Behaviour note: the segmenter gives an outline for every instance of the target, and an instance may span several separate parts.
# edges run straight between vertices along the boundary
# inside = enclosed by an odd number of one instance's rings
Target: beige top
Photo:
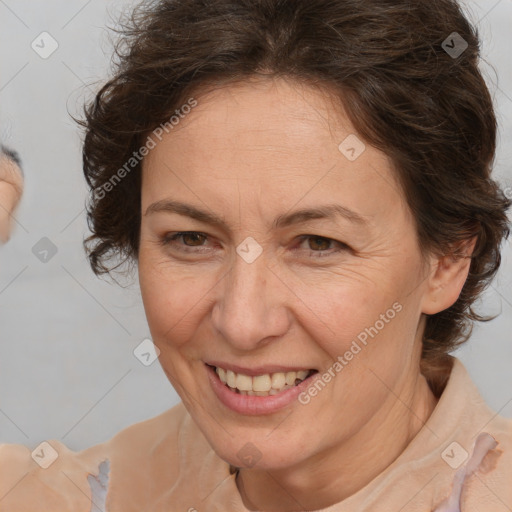
[[[121,431],[109,441],[78,452],[71,451],[59,441],[51,440],[33,451],[21,445],[0,445],[0,512],[101,512],[149,512],[248,512],[241,500],[230,466],[216,455],[181,403],[157,417],[133,425]],[[500,417],[487,407],[461,362],[455,359],[449,380],[436,407],[428,421],[399,457],[382,473],[349,498],[322,511],[327,512],[441,512],[512,512],[512,420]]]

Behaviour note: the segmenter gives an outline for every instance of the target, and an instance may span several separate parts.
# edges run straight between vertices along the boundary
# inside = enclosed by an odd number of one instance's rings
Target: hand
[[[16,208],[22,195],[23,187],[23,175],[17,154],[2,146],[0,148],[0,244],[7,242],[10,236],[12,227],[12,215]]]

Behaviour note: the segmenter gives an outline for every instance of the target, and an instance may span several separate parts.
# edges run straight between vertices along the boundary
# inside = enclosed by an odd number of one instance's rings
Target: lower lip
[[[293,402],[298,400],[297,398],[299,394],[309,387],[316,373],[307,378],[298,385],[274,395],[264,396],[254,396],[244,395],[231,391],[219,378],[214,368],[205,364],[211,385],[218,399],[228,408],[238,413],[246,415],[258,415],[271,414],[284,408]]]

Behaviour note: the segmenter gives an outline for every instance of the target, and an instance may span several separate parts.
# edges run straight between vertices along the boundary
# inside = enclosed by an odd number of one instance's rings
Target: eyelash
[[[351,249],[345,244],[330,238],[317,235],[302,235],[298,237],[301,243],[305,240],[310,239],[314,239],[331,242],[338,245],[340,247],[334,251],[329,252],[325,251],[309,251],[309,255],[315,258],[327,257],[343,251]],[[175,243],[180,237],[183,241],[183,237],[187,235],[199,235],[208,238],[207,234],[201,232],[189,231],[179,232],[169,233],[162,237],[160,241],[161,244],[166,247],[175,245]],[[178,248],[179,251],[191,254],[198,254],[206,252],[203,246],[189,246],[179,244],[188,249]],[[194,250],[194,247],[204,250]]]

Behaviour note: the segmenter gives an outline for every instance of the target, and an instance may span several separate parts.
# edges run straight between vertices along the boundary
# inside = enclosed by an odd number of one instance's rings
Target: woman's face
[[[391,417],[401,418],[417,384],[422,317],[427,290],[426,271],[418,248],[414,223],[387,156],[367,144],[364,149],[347,117],[321,91],[280,79],[245,82],[196,97],[197,104],[150,152],[143,163],[141,233],[139,259],[139,275],[144,305],[154,342],[160,350],[160,363],[199,427],[220,457],[238,467],[285,468],[316,457],[374,430]]]

